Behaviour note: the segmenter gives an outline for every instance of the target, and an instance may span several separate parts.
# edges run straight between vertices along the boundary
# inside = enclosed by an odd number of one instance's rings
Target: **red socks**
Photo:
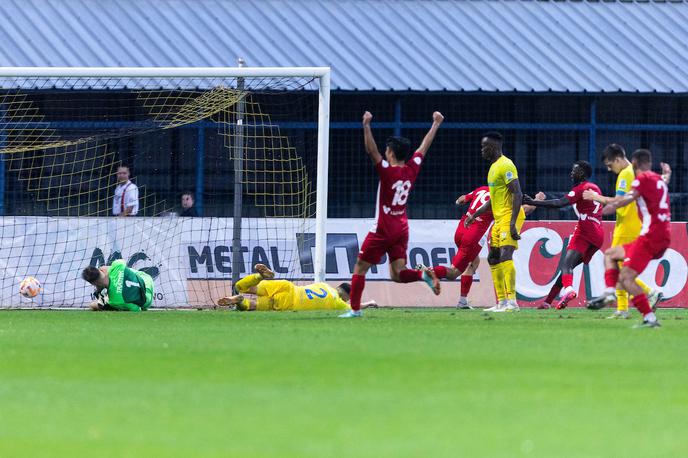
[[[648,301],[647,297],[644,293],[633,297],[632,300],[633,304],[642,315],[644,316],[652,311]]]
[[[563,288],[570,287],[572,286],[573,280],[573,274],[562,274],[562,286]]]
[[[446,278],[447,276],[447,268],[444,266],[435,266],[437,267],[433,267],[433,269],[437,277],[441,279],[442,278]]]
[[[461,293],[460,293],[462,297],[467,297],[471,287],[473,280],[473,276],[471,275],[462,275],[460,280],[461,286]],[[445,270],[446,272],[446,267]]]
[[[350,303],[352,310],[356,311],[360,310],[361,306],[361,300],[362,294],[365,284],[365,275],[360,275],[354,274],[351,281],[350,298]]]
[[[619,274],[619,270],[615,269],[609,269],[605,271],[605,286],[609,288],[615,288],[618,281]]]
[[[550,304],[551,304],[553,300],[557,297],[562,288],[562,286],[557,283],[555,283],[552,287],[545,300],[545,303]]]
[[[418,281],[422,280],[422,271],[418,270],[410,269],[404,269],[399,274],[399,278],[401,283],[409,283]]]

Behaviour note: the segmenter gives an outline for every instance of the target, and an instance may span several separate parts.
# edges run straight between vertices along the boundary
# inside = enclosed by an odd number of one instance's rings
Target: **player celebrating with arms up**
[[[574,184],[573,189],[565,196],[559,199],[537,201],[525,195],[523,203],[548,208],[561,208],[572,204],[578,220],[569,242],[561,273],[552,287],[544,303],[538,308],[548,308],[563,286],[564,290],[562,298],[556,306],[557,310],[565,308],[569,302],[577,297],[577,293],[573,288],[573,269],[581,263],[588,264],[595,253],[601,248],[604,241],[604,235],[601,224],[602,214],[602,205],[596,202],[583,199],[584,191],[591,190],[599,194],[601,191],[597,185],[587,181],[592,174],[592,165],[586,161],[576,161],[573,166],[570,176]]]
[[[481,156],[492,163],[488,173],[488,184],[490,192],[490,199],[474,213],[466,218],[465,223],[467,228],[491,207],[494,223],[491,234],[488,258],[498,301],[497,305],[486,310],[496,312],[510,312],[519,310],[516,300],[515,286],[516,282],[516,273],[513,261],[513,253],[518,248],[519,233],[525,219],[525,215],[522,205],[522,194],[518,178],[517,170],[513,162],[502,154],[503,136],[496,132],[488,132],[481,140]]]
[[[421,271],[406,268],[409,230],[406,209],[410,192],[417,177],[426,154],[431,145],[444,118],[440,112],[434,112],[432,125],[421,144],[408,162],[404,162],[410,149],[410,141],[402,137],[391,137],[387,139],[384,159],[380,153],[375,143],[370,124],[373,117],[371,113],[366,111],[363,116],[364,143],[366,151],[373,163],[380,178],[376,214],[376,224],[366,237],[359,253],[352,278],[350,295],[351,311],[339,316],[343,318],[361,317],[361,298],[365,283],[365,276],[372,264],[378,264],[385,253],[389,256],[390,276],[394,282],[406,283],[424,280],[430,284],[435,294],[439,294],[439,281],[432,270],[428,269]]]
[[[607,204],[603,210],[605,214],[611,214],[616,210],[637,201],[637,205],[642,218],[642,230],[640,235],[634,242],[621,246],[615,246],[605,251],[605,290],[603,294],[589,303],[587,308],[598,309],[614,301],[616,289],[623,288],[633,296],[632,301],[634,305],[643,315],[642,327],[658,327],[659,323],[642,288],[637,283],[637,276],[644,271],[651,260],[660,258],[664,253],[670,244],[671,236],[670,224],[671,218],[668,187],[663,177],[651,170],[651,152],[644,149],[637,149],[632,156],[632,164],[636,175],[629,192]],[[585,193],[585,198],[595,198],[594,193]],[[619,272],[619,261],[623,261],[623,266]]]

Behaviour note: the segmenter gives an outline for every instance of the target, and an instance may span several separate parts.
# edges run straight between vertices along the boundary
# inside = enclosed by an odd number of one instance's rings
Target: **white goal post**
[[[290,78],[311,78],[318,83],[317,169],[316,184],[315,250],[313,265],[315,282],[325,281],[326,232],[328,189],[328,165],[330,102],[330,77],[331,71],[329,67],[0,67],[0,78],[100,78],[182,78],[186,79],[199,78]]]

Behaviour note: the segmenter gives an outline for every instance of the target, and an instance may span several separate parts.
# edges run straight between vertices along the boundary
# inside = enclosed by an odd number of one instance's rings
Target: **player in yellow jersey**
[[[474,213],[466,218],[465,223],[467,227],[484,212],[491,208],[494,218],[494,224],[491,232],[488,259],[498,300],[498,304],[486,310],[496,312],[510,312],[519,310],[516,300],[516,272],[513,260],[513,253],[517,249],[521,229],[526,216],[521,205],[523,196],[518,178],[517,170],[513,162],[502,153],[503,136],[496,132],[488,132],[481,140],[481,156],[492,163],[488,173],[488,185],[490,193],[490,199]]]
[[[603,151],[603,161],[608,170],[617,175],[615,190],[615,197],[607,197],[591,192],[584,192],[583,197],[605,205],[617,198],[622,197],[631,190],[631,186],[636,177],[631,162],[627,159],[624,148],[617,144],[610,144]],[[630,204],[616,209],[616,218],[611,247],[621,246],[631,243],[639,236],[642,226],[635,201]],[[626,290],[616,290],[617,310],[608,318],[629,318],[628,305],[630,300]],[[636,282],[647,296],[653,310],[662,297],[661,292],[655,291],[650,288],[641,280],[636,277]],[[671,170],[668,164],[662,163],[664,181],[668,184],[671,174]]]
[[[275,273],[263,264],[255,264],[256,273],[248,276],[238,281],[236,285],[239,295],[221,298],[217,303],[221,306],[235,306],[238,311],[276,311],[297,310],[301,311],[310,310],[350,310],[349,299],[350,283],[343,283],[335,288],[323,282],[311,284],[304,286],[298,286],[287,280],[273,280]],[[365,307],[377,306],[375,301],[369,301],[361,305]],[[251,294],[256,298],[246,298],[243,294]]]

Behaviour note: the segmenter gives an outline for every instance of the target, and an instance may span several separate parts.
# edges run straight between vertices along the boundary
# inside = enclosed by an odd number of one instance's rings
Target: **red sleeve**
[[[641,192],[642,185],[644,184],[646,176],[644,173],[640,173],[634,180],[631,185],[631,189],[636,189],[639,193],[643,194]]]
[[[572,189],[566,196],[567,200],[572,204],[576,203],[581,199],[582,195],[580,187],[577,186]]]
[[[389,167],[389,163],[385,160],[384,159],[376,164],[375,163],[375,168],[378,174],[378,175],[381,179],[385,176],[385,172],[388,168]]]
[[[474,200],[475,196],[475,191],[477,190],[474,190],[469,193],[465,195],[465,203],[468,204],[469,204]]]
[[[415,177],[417,177],[421,167],[424,159],[423,154],[417,151],[413,155],[410,160],[405,163],[413,172]]]

